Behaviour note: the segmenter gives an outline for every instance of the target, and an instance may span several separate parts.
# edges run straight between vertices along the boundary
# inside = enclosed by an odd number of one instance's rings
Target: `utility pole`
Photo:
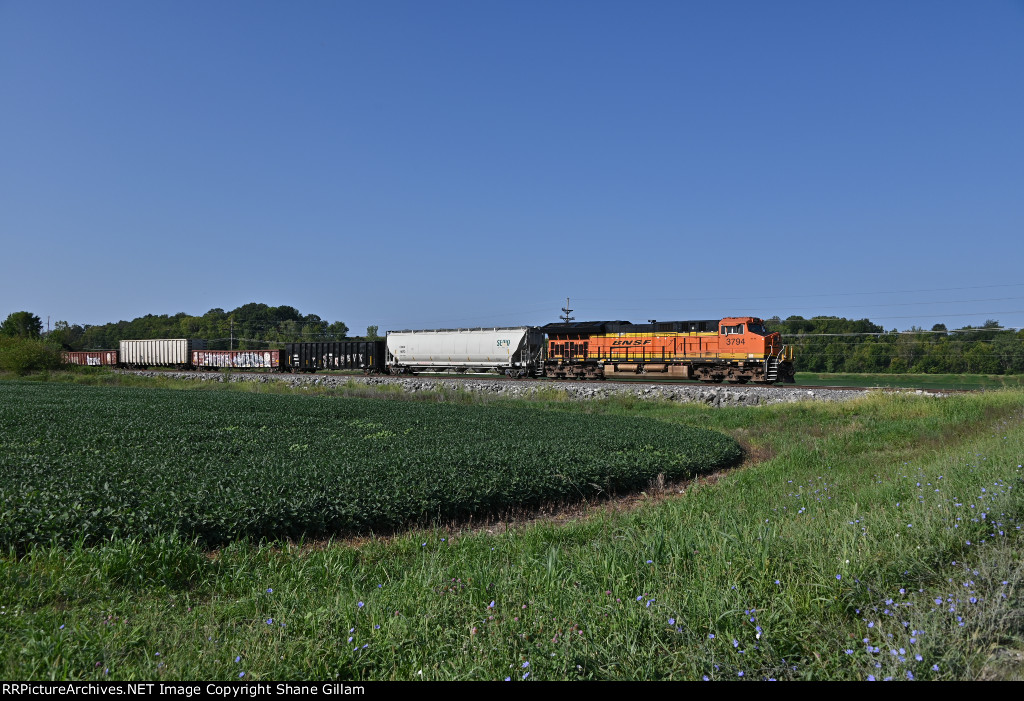
[[[233,350],[233,316],[229,318],[230,324],[230,331],[229,350]]]
[[[562,309],[564,316],[559,317],[567,324],[575,319],[573,318],[575,317],[569,316],[573,309],[569,308],[570,300],[567,296],[566,305]]]

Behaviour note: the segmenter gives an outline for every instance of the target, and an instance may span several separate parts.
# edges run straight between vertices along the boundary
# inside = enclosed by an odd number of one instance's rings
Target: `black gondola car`
[[[380,373],[385,371],[386,355],[386,342],[382,340],[353,339],[333,342],[286,343],[284,364],[286,369],[292,372],[315,372],[319,370],[356,370],[368,373]]]

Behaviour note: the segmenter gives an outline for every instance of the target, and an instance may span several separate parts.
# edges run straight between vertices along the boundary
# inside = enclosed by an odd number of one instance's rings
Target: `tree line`
[[[941,323],[928,330],[913,327],[905,332],[889,331],[867,319],[854,320],[836,316],[792,317],[783,320],[776,316],[766,321],[769,330],[781,332],[784,343],[793,346],[798,372],[1024,374],[1024,331],[1001,329],[998,322],[991,319],[981,326],[949,330]],[[288,342],[340,340],[347,337],[348,327],[342,321],[329,322],[314,314],[302,315],[295,307],[248,303],[228,312],[216,307],[200,317],[181,313],[173,315],[148,315],[127,321],[91,326],[58,321],[52,331],[44,332],[40,319],[27,311],[14,312],[0,326],[0,337],[44,339],[49,346],[65,350],[115,349],[123,339],[172,338],[203,338],[211,349],[246,349],[278,347]],[[378,326],[369,326],[365,337],[376,340]]]
[[[1015,331],[1000,328],[998,321],[990,320],[979,327],[967,326],[949,331],[945,324],[937,324],[929,330],[915,327],[903,332],[893,329],[889,331],[867,319],[854,320],[830,316],[818,316],[807,319],[795,315],[783,320],[775,317],[766,321],[767,330],[780,332],[783,342],[794,347],[796,368],[802,372],[1004,374],[1024,374],[1024,330]]]
[[[58,320],[50,332],[43,331],[39,318],[27,312],[14,312],[0,327],[0,335],[45,339],[50,344],[66,350],[116,349],[122,339],[187,338],[206,339],[210,349],[247,349],[277,347],[289,342],[339,340],[348,337],[349,327],[342,321],[329,322],[314,314],[302,314],[296,308],[285,305],[274,307],[259,303],[249,303],[229,311],[219,308],[211,309],[200,317],[182,313],[171,315],[147,315],[128,321],[121,321],[99,325],[80,325]],[[366,330],[375,336],[377,327],[370,327]]]

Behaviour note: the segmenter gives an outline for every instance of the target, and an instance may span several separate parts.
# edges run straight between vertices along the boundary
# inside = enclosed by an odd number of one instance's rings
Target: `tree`
[[[997,374],[1000,370],[999,360],[992,348],[983,344],[976,344],[964,353],[964,362],[967,364],[967,373],[990,374]]]
[[[66,321],[60,320],[55,322],[54,330],[46,334],[46,342],[57,345],[66,350],[80,350],[82,346],[81,343],[85,329],[78,325],[71,325]]]
[[[203,321],[202,317],[186,316],[180,320],[181,332],[186,338],[198,338]]]
[[[25,375],[33,371],[42,371],[58,368],[61,364],[60,351],[41,340],[15,336],[11,337],[0,337],[0,371],[12,372],[18,375]]]
[[[378,333],[379,325],[368,325],[366,331],[366,338],[369,340],[378,340],[379,338]]]
[[[902,362],[901,366],[905,368],[913,368],[926,353],[926,348],[919,336],[907,334],[898,337],[895,346],[898,357]]]
[[[250,348],[277,347],[286,342],[329,340],[337,340],[346,337],[349,328],[342,322],[329,323],[316,314],[302,314],[292,306],[271,307],[261,303],[249,303],[232,310],[213,308],[200,317],[181,312],[174,315],[148,315],[131,320],[94,326],[63,328],[60,324],[52,334],[53,340],[74,349],[99,349],[116,348],[121,339],[143,339],[187,337],[205,339],[210,350],[227,350],[234,343],[234,348],[243,349]],[[70,334],[73,340],[69,343],[65,338]]]
[[[10,337],[31,338],[36,339],[40,338],[42,330],[42,323],[40,318],[27,311],[21,311],[10,314],[7,318],[0,326],[0,335]]]

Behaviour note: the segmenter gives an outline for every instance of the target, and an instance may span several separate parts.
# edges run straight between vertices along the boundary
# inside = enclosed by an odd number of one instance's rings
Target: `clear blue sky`
[[[570,296],[577,319],[670,319],[830,314],[875,320],[887,327],[978,324],[991,317],[1009,326],[1024,326],[1024,5],[1020,0],[864,2],[301,2],[0,1],[0,317],[23,308],[52,321],[95,324],[151,313],[201,313],[253,301],[290,305],[361,331],[370,323],[389,328],[547,323]]]

